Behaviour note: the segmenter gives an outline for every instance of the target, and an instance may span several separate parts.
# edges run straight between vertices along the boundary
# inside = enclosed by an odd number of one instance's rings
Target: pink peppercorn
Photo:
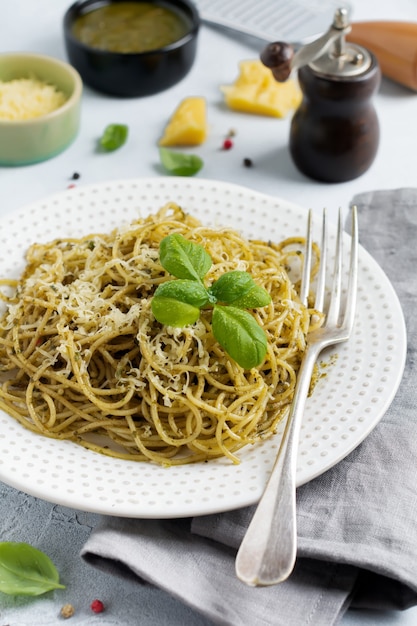
[[[90,606],[91,610],[95,613],[100,613],[104,611],[104,605],[102,601],[97,599],[94,599]]]
[[[223,143],[223,149],[226,150],[230,150],[233,146],[233,142],[230,138],[226,138]]]

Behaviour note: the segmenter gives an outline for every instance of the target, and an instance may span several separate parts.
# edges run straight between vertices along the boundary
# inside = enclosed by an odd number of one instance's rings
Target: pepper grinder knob
[[[331,28],[317,40],[301,48],[295,53],[289,44],[278,42],[268,45],[261,54],[261,61],[271,69],[276,80],[285,81],[294,69],[298,69],[298,77],[303,96],[302,101],[291,122],[289,147],[294,162],[300,171],[309,177],[320,181],[333,183],[351,180],[363,174],[372,164],[377,153],[379,142],[379,123],[372,99],[380,84],[380,68],[374,55],[366,49],[353,43],[346,44],[345,37],[351,29],[345,9],[337,9]]]

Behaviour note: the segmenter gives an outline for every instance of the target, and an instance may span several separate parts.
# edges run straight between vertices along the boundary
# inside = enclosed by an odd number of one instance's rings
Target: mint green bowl
[[[82,87],[82,81],[77,71],[70,65],[60,60],[50,57],[33,53],[18,52],[0,54],[0,81],[8,81],[21,78],[36,78],[41,81],[54,85],[68,97],[65,103],[55,110],[45,115],[25,120],[10,120],[0,119],[0,166],[13,166],[33,164],[51,158],[65,150],[74,140],[79,130]]]

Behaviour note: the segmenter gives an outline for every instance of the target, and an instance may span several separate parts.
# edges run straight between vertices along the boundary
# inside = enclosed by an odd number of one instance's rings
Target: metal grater
[[[351,5],[347,1],[327,0],[193,0],[203,21],[215,25],[243,33],[267,42],[280,41],[303,43],[326,31],[333,20],[334,13],[337,8],[346,8],[350,13]]]

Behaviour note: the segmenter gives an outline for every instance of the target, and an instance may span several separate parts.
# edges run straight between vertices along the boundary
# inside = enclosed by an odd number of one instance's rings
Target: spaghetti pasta
[[[46,244],[33,244],[27,253],[27,264],[20,280],[3,279],[0,296],[7,306],[0,322],[0,407],[32,431],[59,439],[69,439],[92,450],[120,458],[170,465],[187,463],[225,456],[237,464],[237,450],[273,434],[289,409],[308,331],[322,322],[320,315],[301,304],[298,295],[298,284],[291,272],[299,265],[303,240],[299,237],[276,243],[247,240],[233,229],[209,229],[172,202],[157,212],[107,234],[92,234],[79,239],[59,239]],[[204,310],[196,324],[182,328],[163,326],[153,318],[150,300],[157,286],[170,278],[159,262],[159,245],[164,236],[174,232],[204,246],[214,262],[205,279],[210,284],[225,272],[238,269],[248,271],[256,282],[271,294],[271,304],[251,312],[266,332],[268,343],[267,355],[260,366],[245,371],[228,356],[211,333],[210,310]],[[15,289],[12,296],[6,294],[6,287]],[[315,248],[316,266],[320,252]]]

